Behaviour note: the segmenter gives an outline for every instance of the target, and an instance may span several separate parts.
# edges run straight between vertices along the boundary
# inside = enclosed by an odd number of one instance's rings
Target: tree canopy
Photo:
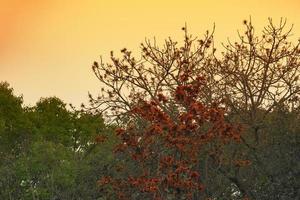
[[[293,199],[299,195],[295,186],[300,184],[293,177],[299,170],[299,165],[291,164],[296,160],[298,136],[296,134],[298,129],[291,132],[287,129],[276,136],[274,128],[269,122],[276,119],[286,111],[295,118],[293,129],[299,121],[299,103],[300,41],[294,43],[289,40],[292,29],[287,27],[286,21],[282,20],[276,26],[270,18],[269,23],[263,30],[261,35],[257,35],[251,21],[244,21],[245,31],[239,34],[239,41],[227,43],[219,53],[215,47],[213,33],[207,31],[201,39],[190,35],[186,27],[182,28],[184,32],[184,41],[180,43],[168,38],[161,47],[154,41],[147,40],[141,44],[140,59],[135,58],[127,48],[122,49],[120,58],[111,51],[111,62],[105,63],[101,60],[93,64],[93,71],[103,86],[101,95],[96,98],[90,97],[93,106],[105,114],[107,118],[112,119],[119,124],[120,128],[116,133],[121,141],[114,151],[127,154],[122,160],[131,159],[136,169],[115,177],[105,176],[100,180],[100,185],[118,191],[119,199],[178,199],[221,198],[238,199],[242,198],[259,199],[269,198],[280,199]],[[283,162],[288,171],[294,171],[289,180],[279,178],[274,166],[277,161]],[[281,161],[285,155],[280,152],[283,148],[290,153],[289,161]],[[271,152],[278,157],[272,162],[268,158]],[[201,192],[196,189],[202,183],[206,189]],[[284,144],[286,140],[290,147],[290,151]],[[288,187],[276,186],[285,183]],[[290,123],[285,120],[280,124]],[[195,179],[189,175],[195,175]],[[280,169],[281,173],[286,170]]]
[[[115,139],[112,135],[112,129],[105,125],[101,115],[92,113],[84,110],[75,110],[67,107],[66,103],[56,97],[42,98],[34,107],[25,107],[21,96],[15,96],[8,83],[4,82],[0,84],[0,156],[1,160],[0,165],[0,199],[7,199],[11,200],[20,199],[28,200],[51,199],[96,199],[101,194],[96,184],[97,179],[104,173],[113,162],[111,150]],[[101,146],[97,145],[97,137],[101,137],[110,138]]]

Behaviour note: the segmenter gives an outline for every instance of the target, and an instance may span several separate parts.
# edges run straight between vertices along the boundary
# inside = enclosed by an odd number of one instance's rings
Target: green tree
[[[26,117],[25,113],[22,107],[23,101],[22,96],[15,96],[13,93],[13,89],[9,87],[9,84],[5,82],[1,82],[0,85],[0,145],[0,156],[5,156],[4,153],[10,153],[16,155],[23,152],[26,144],[26,142],[29,136],[29,131],[30,123]]]
[[[34,113],[32,116],[32,120],[36,129],[35,129],[40,137],[44,137],[45,140],[54,142],[55,143],[60,143],[65,146],[69,146],[69,147],[73,145],[72,138],[74,131],[73,114],[66,108],[66,104],[61,100],[55,97],[48,98],[43,98],[38,102],[37,102],[36,106],[32,108]]]
[[[31,130],[31,123],[27,118],[25,113],[22,107],[23,101],[22,96],[17,96],[13,94],[13,89],[5,82],[1,82],[0,85],[0,161],[0,198],[7,199],[13,199],[21,195],[21,190],[20,183],[15,170],[16,165],[15,161],[20,157],[24,155],[28,150],[33,136]]]
[[[75,199],[76,194],[74,188],[75,188],[76,166],[75,160],[73,156],[73,152],[68,148],[59,143],[58,144],[50,141],[37,141],[32,144],[29,152],[21,158],[17,159],[16,170],[17,176],[23,191],[22,195],[22,199],[30,199],[34,200],[43,199]]]
[[[111,136],[112,130],[105,125],[101,115],[84,110],[77,110],[71,107],[67,109],[67,104],[55,97],[43,98],[34,107],[24,107],[22,97],[15,96],[8,83],[1,83],[0,88],[0,156],[1,160],[0,165],[0,199],[7,199],[11,200],[22,199],[26,200],[69,199],[96,199],[101,196],[101,192],[97,187],[96,181],[105,173],[109,171],[110,166],[113,162],[113,157],[111,152],[114,141],[113,137]],[[102,138],[108,138],[108,141],[100,140]],[[97,144],[102,141],[102,145]]]

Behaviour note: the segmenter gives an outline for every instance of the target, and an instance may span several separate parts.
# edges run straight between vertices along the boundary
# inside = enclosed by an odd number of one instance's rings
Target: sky
[[[181,40],[183,35],[181,28],[186,22],[192,35],[202,37],[206,30],[211,30],[215,22],[216,28],[215,32],[216,44],[226,42],[227,38],[234,41],[237,35],[237,30],[243,30],[242,21],[250,17],[258,33],[268,21],[268,17],[272,17],[274,22],[279,22],[281,17],[287,18],[289,25],[294,24],[294,36],[300,38],[300,0],[186,0],[182,1],[176,0],[32,0],[0,0],[0,81],[7,81],[18,95],[23,94],[25,105],[34,105],[42,97],[57,96],[67,103],[71,103],[77,106],[88,101],[88,91],[95,95],[99,93],[101,85],[92,72],[91,66],[94,61],[98,61],[101,55],[107,62],[110,50],[118,51],[125,47],[132,50],[134,54],[138,55],[140,43],[147,38],[151,39],[155,37],[157,41],[161,41],[170,36],[177,40]]]

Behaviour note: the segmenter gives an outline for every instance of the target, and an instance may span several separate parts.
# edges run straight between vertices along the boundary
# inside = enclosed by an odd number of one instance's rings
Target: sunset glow
[[[83,1],[75,0],[0,0],[0,81],[8,81],[18,94],[23,94],[25,103],[32,105],[41,97],[56,96],[67,102],[78,105],[82,102],[87,102],[88,91],[96,95],[100,90],[99,83],[92,73],[91,66],[94,60],[99,60],[100,54],[107,60],[110,50],[118,51],[125,47],[137,53],[140,44],[146,38],[151,38],[155,36],[158,41],[162,41],[169,36],[179,40],[183,37],[180,29],[186,22],[192,34],[201,37],[207,29],[211,30],[215,22],[216,27],[215,36],[217,43],[226,42],[228,37],[234,39],[237,34],[237,29],[242,29],[242,20],[251,17],[258,33],[267,22],[268,17],[272,17],[275,23],[279,21],[281,17],[287,18],[289,25],[294,24],[293,32],[296,39],[300,37],[300,0],[268,0],[264,1],[258,0],[245,1],[237,0],[197,0],[173,1],[169,0],[163,1],[155,0],[149,1],[133,0],[121,1],[87,0]]]

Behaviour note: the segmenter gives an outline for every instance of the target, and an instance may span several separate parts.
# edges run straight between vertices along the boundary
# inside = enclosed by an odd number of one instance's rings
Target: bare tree
[[[300,41],[294,44],[288,40],[291,35],[292,27],[286,30],[286,20],[281,20],[278,26],[274,25],[271,18],[268,25],[264,29],[261,37],[256,36],[254,27],[251,22],[243,21],[246,28],[245,34],[239,34],[240,41],[232,44],[224,45],[225,51],[221,59],[216,58],[217,65],[216,76],[220,77],[219,85],[219,90],[231,111],[239,114],[247,124],[251,125],[254,129],[258,130],[261,125],[262,120],[277,106],[284,103],[289,105],[290,109],[296,109],[297,102],[299,107],[300,82],[299,78],[300,72]],[[259,141],[258,136],[256,131],[256,141]]]
[[[184,80],[190,78],[193,80],[199,75],[199,65],[202,68],[210,64],[209,60],[213,60],[213,47],[212,49],[213,34],[207,31],[203,39],[198,39],[189,34],[184,26],[185,39],[181,46],[170,38],[166,40],[162,48],[157,45],[155,40],[152,42],[148,40],[141,44],[141,58],[138,60],[131,56],[131,52],[125,48],[121,50],[122,58],[115,57],[113,52],[111,52],[111,63],[105,64],[101,59],[100,63],[95,62],[93,66],[93,71],[97,77],[104,86],[101,90],[102,94],[97,98],[91,97],[92,107],[99,108],[102,112],[109,111],[107,116],[116,119],[122,118],[140,98],[147,99],[158,99],[160,94],[168,96],[175,91],[176,87],[182,84]],[[161,104],[160,107],[171,113],[172,109]]]

